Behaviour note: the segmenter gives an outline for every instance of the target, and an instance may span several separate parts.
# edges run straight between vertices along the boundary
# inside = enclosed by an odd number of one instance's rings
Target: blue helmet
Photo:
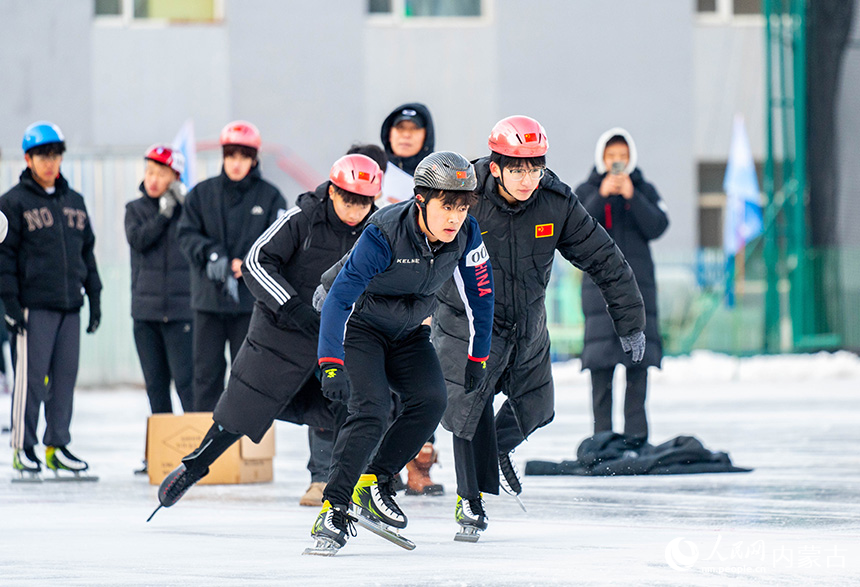
[[[47,121],[39,121],[33,123],[26,128],[22,142],[22,148],[25,153],[35,147],[51,143],[64,143],[64,137],[62,132],[59,127],[52,123]]]

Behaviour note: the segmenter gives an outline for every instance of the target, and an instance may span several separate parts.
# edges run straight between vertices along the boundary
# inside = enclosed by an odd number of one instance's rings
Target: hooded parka
[[[654,186],[646,181],[638,168],[635,144],[628,132],[620,128],[615,128],[601,136],[595,150],[595,165],[587,181],[576,188],[576,193],[585,208],[606,230],[624,254],[634,273],[645,304],[646,318],[646,345],[644,358],[640,366],[660,366],[662,358],[662,346],[659,330],[655,273],[649,242],[661,236],[667,228],[669,222],[664,205]],[[599,290],[589,276],[582,276],[582,305],[585,318],[585,327],[582,369],[609,369],[620,363],[629,368],[633,365],[614,332],[611,319]],[[622,195],[600,196],[600,186],[607,173],[603,157],[606,144],[615,135],[624,137],[630,151],[630,161],[624,171],[629,174],[633,187],[633,197],[627,201]]]
[[[489,397],[499,391],[506,393],[523,437],[551,421],[554,415],[554,395],[550,361],[550,341],[546,324],[545,294],[556,250],[577,267],[592,275],[604,293],[618,336],[630,334],[645,327],[644,306],[629,265],[606,232],[585,210],[571,190],[552,171],[547,170],[538,188],[528,200],[516,206],[509,205],[498,193],[496,181],[489,170],[490,158],[475,161],[478,184],[479,200],[469,211],[477,219],[492,264],[495,287],[494,325],[490,356],[487,362],[488,376],[485,386],[467,395],[463,387],[464,367],[461,360],[468,340],[468,325],[454,282],[447,283],[437,295],[440,303],[433,320],[433,340],[441,360],[448,390],[448,408],[442,421],[445,428],[463,439],[471,440]]]

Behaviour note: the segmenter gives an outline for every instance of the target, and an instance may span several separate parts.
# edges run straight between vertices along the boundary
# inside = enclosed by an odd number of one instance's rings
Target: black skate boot
[[[455,511],[455,519],[460,526],[460,530],[454,537],[454,541],[473,542],[477,542],[479,538],[479,532],[487,529],[487,517],[483,505],[482,496],[480,493],[477,498],[471,499],[465,499],[458,495]]]
[[[522,485],[520,476],[517,468],[511,457],[513,450],[507,453],[499,453],[499,466],[501,487],[506,492],[514,497],[523,511],[526,512],[526,508],[519,496],[522,491]]]
[[[164,478],[158,489],[158,497],[160,504],[147,520],[149,522],[161,507],[171,507],[195,484],[210,472],[207,466],[202,472],[192,463],[205,447],[201,447],[182,459],[182,463]]]
[[[313,525],[311,535],[316,541],[314,546],[306,549],[303,554],[323,556],[332,556],[345,545],[350,536],[355,536],[356,532],[354,524],[355,519],[348,511],[348,507],[341,505],[332,506],[327,499]]]
[[[54,473],[54,477],[49,477],[44,480],[49,482],[56,481],[60,482],[69,481],[97,481],[98,477],[85,474],[89,467],[87,463],[70,452],[66,446],[53,447],[49,445],[46,449],[46,457],[45,461],[46,467]],[[68,476],[66,472],[73,474]]]
[[[35,454],[33,447],[16,450],[13,455],[13,467],[19,474],[18,478],[13,479],[13,481],[30,482],[40,482],[41,462]]]
[[[522,486],[520,477],[516,466],[511,457],[513,450],[509,453],[499,453],[499,459],[500,479],[503,490],[512,495],[519,495],[522,491]]]
[[[363,474],[360,478],[354,489],[352,500],[359,515],[390,527],[399,529],[407,527],[407,518],[398,505],[394,500],[396,493],[393,487],[393,477],[386,475]]]

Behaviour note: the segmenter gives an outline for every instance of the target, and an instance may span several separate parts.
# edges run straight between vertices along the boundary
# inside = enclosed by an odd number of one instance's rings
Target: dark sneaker
[[[394,528],[405,528],[407,524],[407,518],[394,500],[396,493],[393,487],[393,478],[386,475],[363,474],[360,478],[354,489],[352,500],[362,514]]]
[[[176,503],[190,488],[209,472],[208,468],[201,474],[194,474],[192,470],[187,469],[185,464],[183,463],[165,477],[160,485],[158,491],[158,498],[161,505],[165,507],[170,507]]]
[[[502,487],[507,493],[514,495],[519,495],[522,491],[522,486],[520,477],[516,466],[511,458],[513,451],[509,453],[499,453],[499,459],[500,479]]]
[[[24,473],[31,473],[33,474],[41,472],[41,462],[35,454],[34,450],[31,446],[30,448],[20,449],[15,449],[13,456],[13,468],[18,471]]]
[[[458,495],[455,511],[455,520],[462,526],[469,526],[474,527],[480,530],[485,530],[487,527],[487,517],[484,509],[481,494],[478,498],[472,499],[464,499]]]
[[[88,470],[88,464],[71,453],[65,446],[57,447],[47,446],[45,455],[47,468],[53,471],[63,470],[77,473]]]
[[[317,539],[327,539],[335,543],[339,549],[344,546],[350,536],[356,536],[356,531],[354,525],[354,518],[349,514],[346,506],[332,506],[328,500],[326,500],[313,526],[311,536]]]

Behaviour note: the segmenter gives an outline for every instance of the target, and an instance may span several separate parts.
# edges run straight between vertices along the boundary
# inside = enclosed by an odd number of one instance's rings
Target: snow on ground
[[[150,523],[144,522],[156,504],[155,487],[132,473],[142,458],[148,404],[142,389],[82,390],[77,394],[72,446],[102,479],[98,483],[13,485],[8,433],[0,441],[0,585],[420,585],[464,586],[593,585],[860,585],[860,359],[848,353],[739,359],[702,352],[689,357],[666,359],[664,371],[652,371],[649,410],[654,444],[683,433],[697,436],[709,449],[728,451],[736,465],[755,468],[753,473],[609,478],[525,477],[523,499],[529,511],[524,514],[509,496],[487,496],[490,526],[477,544],[453,543],[454,475],[449,433],[437,434],[442,463],[433,476],[445,484],[447,494],[440,498],[400,497],[400,503],[411,520],[405,533],[419,545],[409,553],[361,530],[335,558],[302,557],[317,510],[296,504],[308,483],[306,429],[279,422],[273,484],[194,487],[174,508],[161,510]],[[522,470],[529,459],[572,460],[579,442],[591,432],[588,378],[574,361],[555,365],[557,400],[555,421],[532,436],[514,455]],[[0,396],[0,423],[8,424],[9,395]]]

